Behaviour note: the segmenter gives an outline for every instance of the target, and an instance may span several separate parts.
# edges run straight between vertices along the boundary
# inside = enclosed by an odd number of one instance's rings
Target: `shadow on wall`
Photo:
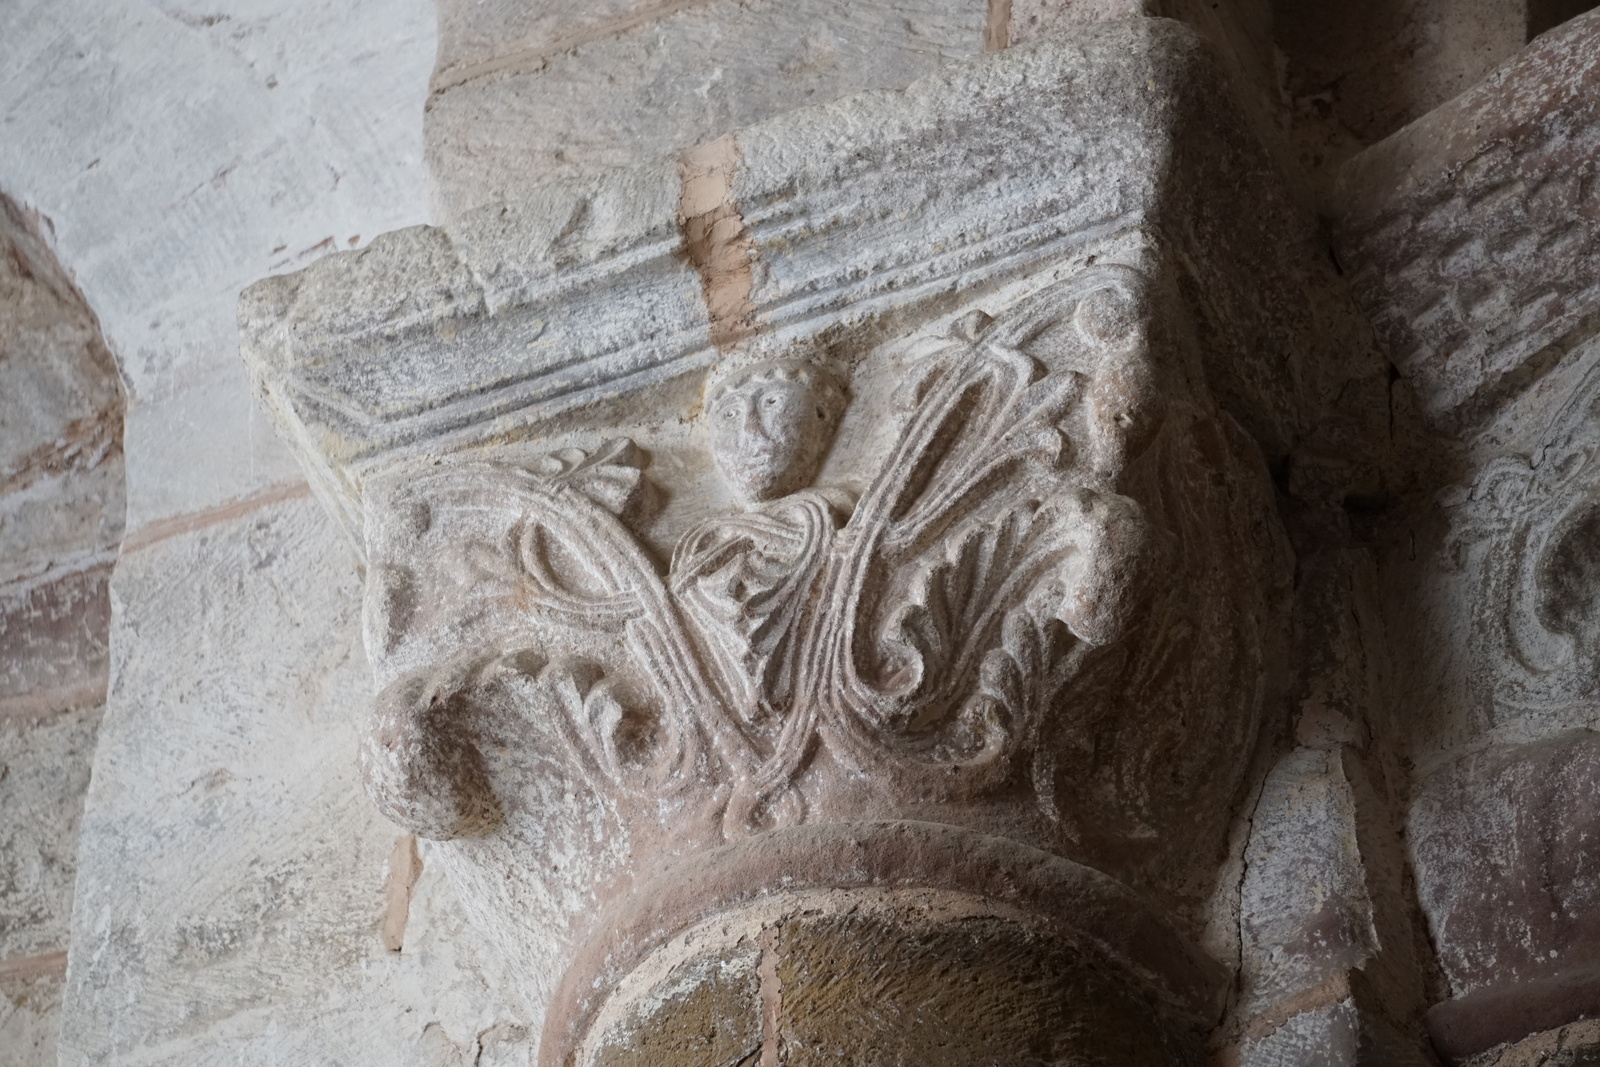
[[[1281,64],[1281,89],[1291,117],[1291,132],[1302,167],[1317,186],[1330,185],[1339,166],[1362,149],[1386,137],[1474,85],[1537,36],[1596,6],[1592,0],[1350,0],[1335,5],[1311,0],[1273,0],[1274,31]]]

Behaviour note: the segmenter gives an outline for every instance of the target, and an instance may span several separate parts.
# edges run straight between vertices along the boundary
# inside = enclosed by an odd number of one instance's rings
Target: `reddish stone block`
[[[1600,1011],[1600,733],[1574,729],[1541,741],[1464,757],[1428,778],[1413,805],[1410,834],[1419,900],[1429,922],[1438,957],[1456,998],[1431,1009],[1427,1023],[1441,1052],[1460,1057]]]
[[[42,581],[14,585],[9,593],[0,593],[0,717],[43,715],[72,706],[103,701],[109,666],[107,640],[110,618],[109,578],[112,564],[108,561]]]

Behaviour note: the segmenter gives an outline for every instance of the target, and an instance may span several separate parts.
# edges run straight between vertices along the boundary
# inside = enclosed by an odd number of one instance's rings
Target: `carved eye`
[[[730,421],[734,419],[736,415],[736,411],[732,406],[726,407],[722,410],[721,417],[726,421]]]
[[[775,407],[778,402],[778,398],[774,395],[768,395],[763,402],[766,407]]]

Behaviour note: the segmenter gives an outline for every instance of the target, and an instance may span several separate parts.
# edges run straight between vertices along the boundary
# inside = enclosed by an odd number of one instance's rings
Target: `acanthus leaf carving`
[[[1451,509],[1451,532],[1444,549],[1457,568],[1472,560],[1472,606],[1475,691],[1492,705],[1485,710],[1491,722],[1525,714],[1561,714],[1563,709],[1592,702],[1594,673],[1600,666],[1600,601],[1594,594],[1600,561],[1600,460],[1595,444],[1595,416],[1600,400],[1600,375],[1592,369],[1544,429],[1531,455],[1503,455],[1486,462],[1464,499]]]
[[[1206,722],[1223,723],[1230,752],[1253,733],[1262,638],[1251,629],[1201,682],[1198,651],[1225,639],[1205,622],[1234,598],[1261,596],[1274,582],[1272,567],[1239,587],[1228,552],[1274,552],[1257,473],[1242,434],[1192,404],[1174,419],[1170,390],[1193,370],[1152,352],[1149,280],[1127,267],[1101,267],[1057,284],[997,319],[974,314],[945,335],[910,343],[897,366],[893,430],[875,471],[857,494],[816,480],[849,394],[837,369],[811,358],[733,362],[709,384],[703,419],[712,459],[738,505],[688,525],[665,564],[634,531],[654,497],[646,452],[624,438],[515,463],[458,460],[397,481],[373,506],[371,559],[408,579],[409,614],[368,610],[404,622],[404,634],[368,636],[392,666],[366,745],[411,739],[401,755],[369,755],[367,782],[391,816],[427,836],[489,833],[495,804],[470,754],[525,747],[535,733],[556,747],[538,752],[608,804],[702,812],[726,839],[807,819],[814,803],[832,803],[807,774],[822,756],[832,780],[868,783],[905,802],[971,801],[1021,788],[1047,823],[1061,821],[1062,789],[1114,796],[1134,830],[1162,803],[1144,777],[1164,760],[1175,798],[1206,766],[1164,742],[1149,752],[1123,752],[1105,733],[1124,707],[1148,716],[1171,706],[1179,717],[1154,729],[1174,744]],[[1167,573],[1200,576],[1194,589],[1162,582]]]

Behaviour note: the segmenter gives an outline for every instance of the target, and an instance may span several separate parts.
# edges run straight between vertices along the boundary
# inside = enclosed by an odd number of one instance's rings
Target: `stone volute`
[[[798,111],[637,171],[542,188],[438,227],[404,230],[247,290],[240,315],[256,390],[356,547],[365,573],[365,638],[376,681],[359,757],[367,789],[385,815],[429,841],[538,1027],[540,1064],[1195,1064],[1221,1016],[1236,961],[1210,910],[1263,715],[1276,699],[1291,561],[1263,453],[1295,437],[1310,323],[1300,232],[1201,43],[1175,23],[1141,19],[959,65],[908,88]]]

